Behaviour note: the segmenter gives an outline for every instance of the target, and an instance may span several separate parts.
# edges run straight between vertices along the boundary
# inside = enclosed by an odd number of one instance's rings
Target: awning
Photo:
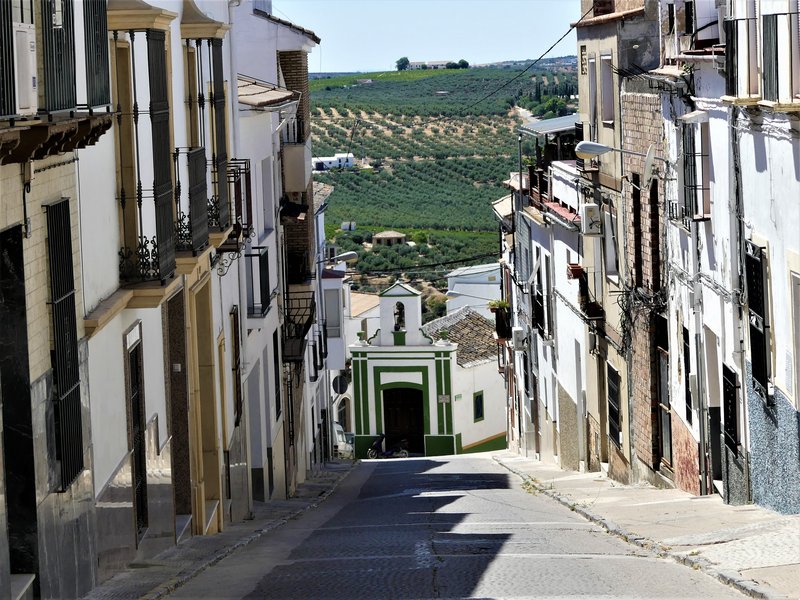
[[[255,107],[271,107],[283,105],[289,102],[299,100],[299,94],[287,89],[246,78],[240,76],[237,81],[238,99],[240,103]]]
[[[536,136],[541,135],[570,132],[574,131],[575,124],[580,122],[578,113],[575,114],[547,119],[525,124],[520,127],[520,131],[527,134]]]

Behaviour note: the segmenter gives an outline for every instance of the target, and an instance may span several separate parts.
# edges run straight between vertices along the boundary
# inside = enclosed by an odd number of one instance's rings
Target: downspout
[[[744,327],[745,317],[743,313],[743,308],[746,302],[746,291],[744,270],[745,258],[744,212],[742,204],[742,181],[741,158],[739,139],[739,133],[736,123],[738,119],[739,109],[735,107],[729,114],[729,120],[730,140],[732,153],[734,210],[734,214],[736,222],[735,237],[736,252],[731,253],[731,257],[736,259],[735,271],[737,280],[734,285],[734,291],[738,290],[738,298],[733,298],[736,303],[736,328],[738,336],[738,351],[734,351],[736,362],[743,380],[739,382],[739,389],[745,390],[744,381],[746,374],[746,367],[745,360],[746,352]],[[747,397],[742,396],[742,417],[740,426],[743,433],[742,440],[744,475],[748,502],[752,502],[752,491],[750,483],[749,456],[749,421]]]

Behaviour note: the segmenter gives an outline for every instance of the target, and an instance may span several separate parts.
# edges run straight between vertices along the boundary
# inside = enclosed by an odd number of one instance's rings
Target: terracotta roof
[[[350,311],[351,317],[356,317],[378,306],[380,302],[380,297],[374,294],[369,294],[354,292],[350,292]]]
[[[425,333],[435,339],[441,339],[441,333],[447,330],[447,339],[459,345],[456,353],[456,360],[459,366],[466,367],[495,360],[497,355],[497,343],[494,337],[495,324],[467,306],[466,306],[448,315],[431,321],[422,327]]]

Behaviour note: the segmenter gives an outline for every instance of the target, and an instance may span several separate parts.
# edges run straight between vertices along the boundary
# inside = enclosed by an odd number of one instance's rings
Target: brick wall
[[[639,279],[646,295],[651,295],[661,289],[664,209],[663,183],[661,179],[654,179],[658,186],[658,197],[651,203],[650,189],[644,189],[648,178],[644,170],[645,158],[628,154],[623,154],[623,171],[630,178],[624,187],[623,199],[626,217],[626,236],[624,248],[624,259],[626,263],[627,286],[632,286]],[[654,368],[656,356],[652,310],[644,306],[628,312],[630,321],[632,386],[630,396],[633,407],[633,421],[631,428],[634,450],[641,461],[654,469],[660,461],[657,427],[658,409],[658,388]],[[623,149],[645,154],[652,144],[656,156],[664,156],[664,138],[660,96],[653,94],[638,92],[621,93],[621,103],[623,127]],[[638,216],[634,215],[633,188],[631,184],[634,174],[638,174],[641,186]],[[639,223],[639,232],[634,230],[634,217]],[[658,168],[663,171],[662,162],[655,161]]]
[[[308,78],[308,56],[306,52],[302,51],[289,51],[278,53],[279,64],[287,87],[291,90],[301,92],[301,98],[297,113],[298,117],[303,119],[306,123],[305,138],[306,140],[310,134],[309,115],[310,117],[310,104]]]

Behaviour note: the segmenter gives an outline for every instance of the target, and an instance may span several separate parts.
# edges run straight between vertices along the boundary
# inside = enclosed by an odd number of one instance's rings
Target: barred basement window
[[[771,402],[770,388],[771,366],[770,333],[768,309],[766,294],[766,250],[750,241],[746,241],[745,265],[749,318],[750,356],[752,364],[752,372],[754,388],[764,401]]]
[[[69,200],[65,199],[60,202],[46,207],[53,335],[54,347],[52,351],[55,443],[55,458],[60,477],[58,491],[65,491],[84,469],[78,348],[77,340],[75,298]]]
[[[621,426],[620,403],[620,379],[619,374],[609,363],[607,366],[607,393],[608,409],[609,431],[609,438],[617,447],[621,447]]]

